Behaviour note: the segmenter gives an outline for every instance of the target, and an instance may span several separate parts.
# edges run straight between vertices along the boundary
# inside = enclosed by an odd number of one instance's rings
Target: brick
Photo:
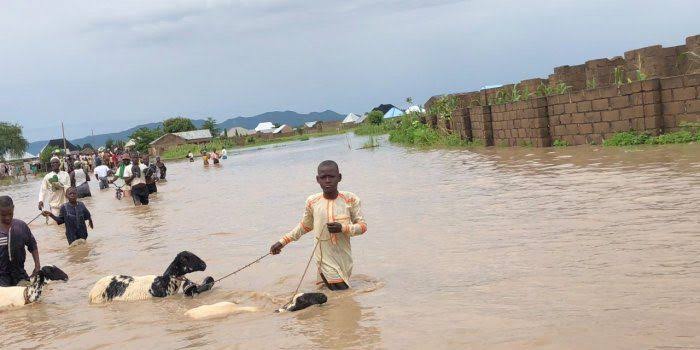
[[[630,124],[632,130],[640,131],[644,131],[645,129],[645,122],[644,118],[636,118],[629,121],[632,123]]]
[[[576,108],[578,112],[586,112],[591,111],[592,107],[591,101],[581,101],[583,102],[579,102],[576,104]]]
[[[609,122],[599,122],[593,124],[593,129],[595,133],[606,133],[610,132]]]
[[[549,117],[549,124],[554,125],[561,125],[560,120],[558,115],[554,115]]]
[[[617,88],[619,96],[620,95],[628,95],[632,93],[631,85],[629,84],[625,84],[618,86],[614,86]]]
[[[575,103],[564,104],[564,112],[567,113],[576,113],[577,111],[577,107]]]
[[[586,135],[574,135],[573,138],[574,142],[571,144],[576,145],[583,145],[587,143],[587,139]]]
[[[662,107],[662,111],[663,115],[673,115],[683,113],[685,110],[685,105],[683,101],[676,101],[674,102],[668,102],[663,104]]]
[[[630,129],[630,121],[626,120],[621,120],[623,121],[617,121],[611,122],[610,126],[610,130],[613,132],[618,132],[629,131]]]
[[[654,91],[659,89],[660,85],[659,79],[651,79],[642,82],[642,91],[648,92],[649,91]]]
[[[643,103],[645,104],[649,104],[660,103],[661,101],[661,96],[659,91],[653,91],[649,92],[644,92],[643,95]]]
[[[590,90],[585,90],[584,93],[583,91],[585,100],[592,100],[601,98],[600,91],[602,89],[592,89]],[[617,95],[617,91],[615,89],[615,95]]]
[[[566,133],[566,129],[564,125],[558,125],[554,127],[554,134],[557,135],[563,135]]]
[[[585,114],[588,121],[589,122],[598,122],[602,121],[602,117],[601,112],[586,112]]]
[[[630,106],[629,96],[618,96],[610,98],[609,103],[611,108],[617,108],[615,109],[624,108]]]
[[[592,135],[588,135],[587,140],[588,138],[588,143],[591,144],[596,143],[594,144],[598,145],[602,144],[603,139],[601,135],[597,134],[590,134]]]
[[[575,94],[570,93],[568,94],[569,102],[570,102],[574,103],[582,101],[585,99],[583,94],[579,93],[573,93]]]
[[[684,86],[689,87],[691,87],[700,86],[700,74],[691,74],[683,76],[683,80]]]
[[[644,126],[646,130],[660,129],[662,126],[662,120],[664,120],[660,117],[645,117],[644,120]]]
[[[556,104],[558,105],[553,105],[552,109],[553,109],[552,115],[559,115],[564,113],[564,105],[562,104]]]
[[[635,107],[631,107],[625,108],[620,110],[620,115],[621,119],[628,119],[640,117],[643,117],[644,113],[643,107],[641,106],[633,106]]]
[[[538,107],[535,111],[535,116],[538,117],[546,117],[549,115],[546,107]]]
[[[691,113],[700,112],[700,99],[697,99],[693,100],[685,101],[685,108],[686,112]]]
[[[683,88],[673,89],[673,100],[677,101],[682,100],[688,100],[695,99],[696,97],[696,89],[692,87],[687,87]]]
[[[601,119],[604,121],[616,121],[620,120],[620,111],[618,110],[609,110],[600,112],[601,114]]]
[[[634,82],[627,84],[630,85],[631,91],[636,93],[637,92],[641,92],[642,90],[642,86],[641,82],[640,82],[636,81],[638,82]]]
[[[694,122],[692,123],[700,122],[700,113],[686,113],[688,114],[683,114],[676,117],[676,122],[677,122],[679,126],[683,123],[689,123]]]
[[[565,135],[560,138],[568,143],[573,145],[575,141],[574,142],[573,135]]]
[[[662,113],[661,106],[663,106],[659,103],[655,104],[645,105],[643,106],[644,110],[644,116],[654,116],[661,115]]]
[[[678,88],[683,87],[684,81],[683,83],[683,78],[682,76],[678,76],[676,77],[666,78],[660,79],[660,85],[662,89],[667,89]]]
[[[673,99],[672,94],[672,90],[670,89],[666,89],[668,90],[661,90],[661,97],[662,101],[672,101]]]
[[[585,113],[574,113],[576,114],[572,114],[572,122],[576,124],[585,123],[587,122],[587,119]]]
[[[610,87],[606,87],[597,89],[598,91],[598,95],[602,98],[606,98],[618,96],[620,95],[620,91],[617,86],[608,86]]]
[[[560,123],[564,125],[573,123],[572,122],[572,119],[570,114],[564,114],[560,116]]]
[[[565,125],[566,134],[572,135],[578,133],[578,126],[575,124],[567,124],[569,125]]]
[[[590,123],[586,123],[582,124],[579,124],[578,126],[579,134],[589,134],[593,132],[593,125]]]
[[[598,99],[592,101],[592,109],[595,111],[607,110],[609,108],[609,104],[608,99]]]
[[[643,105],[643,93],[633,93],[635,94],[628,95],[630,100],[630,105],[634,106]]]

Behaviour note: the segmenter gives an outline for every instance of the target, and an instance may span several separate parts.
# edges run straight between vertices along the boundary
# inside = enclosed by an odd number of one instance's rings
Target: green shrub
[[[369,112],[367,118],[368,122],[371,124],[378,125],[383,123],[384,121],[384,115],[381,111],[377,110],[372,110],[374,111]]]
[[[567,142],[568,141],[563,140],[555,140],[552,145],[552,146],[557,147],[566,147],[571,145]]]
[[[603,141],[603,146],[627,146],[647,144],[649,145],[662,144],[677,144],[695,142],[700,141],[700,134],[696,131],[690,131],[693,130],[689,128],[684,130],[663,134],[656,136],[652,136],[646,133],[628,132],[621,132],[614,135],[609,139]]]

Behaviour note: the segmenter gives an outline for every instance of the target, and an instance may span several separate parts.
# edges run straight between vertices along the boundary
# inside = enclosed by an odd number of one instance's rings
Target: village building
[[[43,147],[39,154],[42,154],[47,147],[52,150],[58,149],[67,154],[78,155],[80,151],[80,149],[69,141],[62,139],[52,139]],[[65,150],[64,147],[64,141],[65,143]]]
[[[262,122],[258,124],[254,130],[257,133],[272,133],[275,129],[275,125],[271,122]]]
[[[255,131],[249,130],[242,127],[234,127],[227,130],[227,136],[230,138],[242,137],[255,134]]]
[[[153,156],[159,156],[168,149],[185,144],[200,144],[198,145],[209,143],[213,138],[209,129],[201,129],[203,130],[198,130],[174,133],[168,133],[151,142],[149,150],[149,154]]]
[[[356,123],[356,122],[360,117],[357,115],[353,113],[349,113],[342,121],[341,123],[344,125],[352,125]]]
[[[284,124],[286,125],[282,125],[274,130],[273,133],[274,134],[277,136],[284,136],[294,134],[294,129],[288,125]]]

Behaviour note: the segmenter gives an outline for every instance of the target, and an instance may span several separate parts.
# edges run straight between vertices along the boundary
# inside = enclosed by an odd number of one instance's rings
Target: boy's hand
[[[35,276],[40,270],[40,267],[35,265],[35,266],[31,275],[29,276],[31,277]]]
[[[341,233],[342,231],[342,224],[337,222],[327,223],[327,227],[330,233]]]
[[[279,254],[284,246],[279,242],[277,242],[271,246],[270,251],[271,254],[275,255]]]
[[[91,220],[89,220],[89,225],[90,229],[94,229],[93,221]]]

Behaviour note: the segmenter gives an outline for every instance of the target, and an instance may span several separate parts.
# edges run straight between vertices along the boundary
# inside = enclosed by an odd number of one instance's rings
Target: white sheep
[[[0,287],[0,308],[20,307],[30,303],[36,302],[41,296],[43,286],[47,283],[47,280],[60,280],[67,281],[68,277],[62,270],[55,266],[43,266],[34,276],[30,278],[30,282],[28,286]]]
[[[183,251],[178,254],[162,275],[158,276],[154,275],[140,276],[113,275],[104,277],[97,281],[90,292],[89,299],[91,303],[101,303],[114,300],[122,301],[143,300],[155,297],[166,297],[177,293],[181,285],[185,283],[184,293],[188,295],[192,295],[210,289],[213,285],[213,278],[207,277],[202,285],[198,286],[186,279],[184,275],[196,271],[204,271],[207,264],[191,252]]]
[[[253,312],[257,312],[259,308],[253,307],[238,306],[237,304],[230,302],[219,302],[219,303],[208,305],[203,305],[189,310],[184,314],[194,319],[204,319],[224,317],[233,314]]]

